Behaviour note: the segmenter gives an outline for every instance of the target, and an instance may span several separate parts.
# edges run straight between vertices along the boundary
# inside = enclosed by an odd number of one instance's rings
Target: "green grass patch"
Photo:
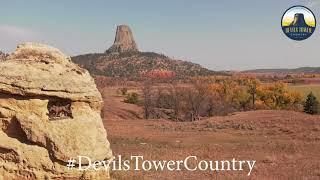
[[[301,94],[304,98],[305,99],[310,92],[314,92],[313,93],[317,98],[320,102],[320,85],[291,85],[293,86],[288,86],[289,90],[294,91],[301,93]]]

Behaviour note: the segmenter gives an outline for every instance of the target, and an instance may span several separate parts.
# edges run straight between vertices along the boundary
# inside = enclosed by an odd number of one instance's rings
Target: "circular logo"
[[[306,7],[302,6],[294,6],[290,8],[289,8],[284,14],[282,18],[281,24],[283,32],[287,35],[286,36],[293,40],[295,40],[299,41],[304,40],[308,38],[312,35],[316,28],[316,20],[315,16],[311,10]]]

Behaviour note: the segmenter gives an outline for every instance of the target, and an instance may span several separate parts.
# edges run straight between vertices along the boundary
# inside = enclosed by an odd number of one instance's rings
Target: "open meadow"
[[[320,178],[320,158],[319,154],[320,146],[320,115],[313,116],[298,112],[288,111],[263,110],[233,113],[227,116],[218,116],[204,119],[194,122],[175,122],[163,119],[151,120],[143,119],[142,108],[136,105],[124,103],[123,99],[116,88],[105,87],[101,91],[103,95],[105,104],[103,113],[105,126],[108,132],[108,138],[111,143],[111,147],[115,156],[120,155],[128,159],[131,155],[143,155],[144,159],[153,160],[180,160],[190,155],[194,155],[201,159],[214,160],[220,160],[236,158],[239,159],[253,159],[257,161],[254,169],[249,179],[301,179],[301,177],[308,179],[315,180]],[[125,180],[136,179],[201,179],[205,180],[210,179],[248,179],[247,171],[242,171],[230,172],[232,171],[220,172],[200,171],[190,172],[182,170],[172,172],[166,171],[162,172],[158,171],[141,172],[127,171],[115,171],[111,173],[112,178]]]
[[[320,100],[320,84],[308,84],[304,85],[292,85],[288,86],[290,90],[299,92],[300,93],[305,97],[311,92],[313,92],[313,93],[317,98],[318,99]]]

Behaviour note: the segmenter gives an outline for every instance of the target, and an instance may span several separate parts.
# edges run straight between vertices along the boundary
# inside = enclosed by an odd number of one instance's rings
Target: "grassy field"
[[[300,92],[305,98],[311,91],[316,96],[319,101],[320,99],[320,85],[291,85],[293,86],[289,86],[289,88],[290,90]]]
[[[319,115],[313,116],[298,112],[288,111],[254,111],[234,113],[233,115],[213,117],[194,122],[175,122],[161,119],[155,120],[146,120],[141,118],[142,114],[142,108],[135,105],[123,103],[123,99],[118,94],[116,89],[106,88],[101,91],[105,100],[103,113],[105,126],[114,156],[122,155],[124,159],[129,159],[131,155],[135,155],[144,156],[144,159],[151,160],[180,160],[190,155],[196,155],[199,159],[212,160],[228,160],[232,158],[252,160],[256,160],[257,164],[250,176],[247,176],[248,170],[242,171],[196,171],[190,172],[185,170],[179,171],[158,171],[154,170],[148,171],[111,171],[112,178],[119,180],[147,180],[162,179],[160,180],[179,179],[189,180],[198,179],[240,179],[320,179],[320,158],[319,154],[320,148],[320,126]]]

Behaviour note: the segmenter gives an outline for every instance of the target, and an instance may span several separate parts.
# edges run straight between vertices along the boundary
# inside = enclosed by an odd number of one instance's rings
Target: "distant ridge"
[[[320,73],[320,67],[299,67],[301,68],[288,69],[288,68],[270,69],[258,69],[242,71],[244,73],[278,73],[282,74],[287,73],[287,74],[292,73],[303,73],[307,74]]]

